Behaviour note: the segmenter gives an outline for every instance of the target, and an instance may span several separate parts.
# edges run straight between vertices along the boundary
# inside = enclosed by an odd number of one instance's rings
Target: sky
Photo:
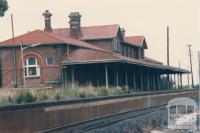
[[[69,27],[68,21],[69,21],[68,15],[72,12],[79,11],[82,16],[81,24],[83,26],[107,25],[114,24],[118,24],[126,29],[126,36],[135,35],[144,35],[146,39],[148,47],[146,51],[146,56],[147,56],[160,61],[166,64],[166,27],[170,26],[170,65],[178,67],[179,62],[180,60],[181,68],[190,69],[188,51],[186,45],[191,44],[192,46],[192,57],[194,73],[194,80],[196,84],[198,81],[198,58],[197,51],[200,50],[200,0],[58,0],[8,0],[9,8],[4,17],[0,18],[0,41],[11,38],[12,37],[11,28],[10,14],[13,13],[15,36],[37,29],[44,29],[44,20],[42,14],[47,8],[53,14],[52,19],[52,27],[54,28]],[[183,82],[186,83],[186,76],[184,76]]]

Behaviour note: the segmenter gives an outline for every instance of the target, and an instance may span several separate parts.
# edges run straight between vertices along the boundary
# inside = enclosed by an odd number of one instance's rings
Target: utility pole
[[[199,69],[199,86],[198,86],[200,90],[200,51],[198,51],[198,57]]]
[[[11,23],[12,29],[12,33],[13,45],[14,43],[14,39],[15,35],[14,34],[14,30],[13,19],[13,15],[11,13]]]
[[[167,66],[169,66],[169,26],[167,26]]]
[[[178,73],[177,78],[178,76],[178,90],[180,85],[180,83],[179,85],[180,81],[180,77]],[[179,67],[180,69],[180,59],[178,65]]]
[[[198,100],[199,103],[198,110],[199,108],[198,113],[200,113],[200,51],[198,51],[198,57],[199,71],[199,86],[198,84],[199,90],[199,102]],[[198,130],[199,128],[200,123],[199,125],[200,117],[200,116],[198,116]]]
[[[188,46],[189,54],[190,62],[191,76],[192,84],[192,88],[194,88],[194,84],[193,75],[193,70],[192,63],[192,59],[191,55],[192,57],[191,46],[193,45],[186,45]]]
[[[190,84],[189,73],[187,73],[187,79],[189,90],[190,88]],[[189,71],[189,67],[188,65],[188,69]]]
[[[13,56],[14,54],[13,58],[14,70],[14,76],[13,74],[14,78],[14,88],[18,87],[17,86],[17,76],[16,63],[16,48],[13,48]],[[14,44],[15,43],[15,39],[13,38],[15,38],[14,31],[13,16],[11,13],[11,15],[11,19],[12,33],[12,43]]]
[[[169,66],[169,26],[167,26],[167,66]],[[167,74],[167,79],[169,82],[169,74]],[[169,86],[168,87],[169,89]]]

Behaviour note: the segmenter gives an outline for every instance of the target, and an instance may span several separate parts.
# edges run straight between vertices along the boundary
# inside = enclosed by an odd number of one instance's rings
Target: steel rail
[[[37,131],[39,133],[44,133],[57,132],[63,130],[65,130],[82,125],[82,124],[86,124],[87,126],[80,128],[80,131],[83,132],[84,132],[99,128],[111,125],[115,123],[117,123],[124,120],[129,119],[135,118],[141,116],[155,112],[159,110],[165,109],[166,104],[162,104],[162,105],[155,106],[141,109],[136,110],[127,112],[120,113],[108,115],[103,117],[101,117],[94,119],[83,122],[73,123],[74,124],[63,125],[59,127],[46,129],[47,130]],[[87,124],[87,123],[111,118],[112,116],[112,120],[111,120],[107,122],[102,122],[102,121],[95,123],[92,125]],[[136,113],[130,117],[129,115],[132,113]],[[121,116],[125,116],[122,118],[116,118],[115,117],[119,117]],[[114,117],[115,119],[114,121]]]

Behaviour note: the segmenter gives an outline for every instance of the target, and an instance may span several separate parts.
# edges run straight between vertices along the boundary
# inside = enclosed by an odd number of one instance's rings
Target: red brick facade
[[[37,58],[40,69],[40,76],[38,77],[27,77],[26,80],[27,86],[32,86],[44,84],[55,83],[60,83],[61,81],[61,61],[64,59],[67,48],[62,46],[41,46],[37,47],[24,50],[24,60],[29,57],[33,57]],[[1,59],[2,73],[2,86],[6,88],[13,88],[14,86],[14,52],[13,54],[14,48],[3,48],[1,49],[0,50]],[[16,64],[17,76],[16,74],[17,82],[17,86],[19,86],[19,87],[23,85],[22,66],[21,61],[21,52],[19,47],[17,48],[16,49]],[[55,64],[49,65],[46,62],[46,57],[53,57],[54,63]]]

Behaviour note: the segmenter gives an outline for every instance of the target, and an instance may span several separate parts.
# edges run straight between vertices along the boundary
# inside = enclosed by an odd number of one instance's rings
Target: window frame
[[[121,48],[121,44],[119,40],[117,39],[113,39],[113,51],[116,53],[120,53]]]
[[[46,62],[46,65],[54,65],[54,58],[52,57],[47,57],[45,58]],[[53,63],[51,64],[48,63],[48,59],[49,59],[52,58]]]
[[[40,77],[40,67],[38,63],[38,61],[36,57],[29,57],[25,59],[24,64],[24,77],[28,78],[31,77]],[[35,68],[36,70],[36,74],[34,75],[29,74],[29,69],[31,68]],[[29,59],[30,59],[33,58],[35,59],[35,64],[34,65],[30,65],[29,63]]]

